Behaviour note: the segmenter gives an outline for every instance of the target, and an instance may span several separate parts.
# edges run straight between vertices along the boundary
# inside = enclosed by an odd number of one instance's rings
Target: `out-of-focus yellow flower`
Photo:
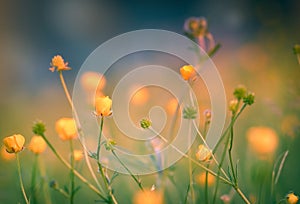
[[[95,99],[95,109],[96,115],[101,116],[108,116],[112,114],[111,109],[112,104],[112,100],[107,96],[105,97],[99,97]]]
[[[82,160],[84,155],[83,156],[83,151],[81,150],[74,150],[73,152],[73,156],[75,161],[79,161]]]
[[[18,134],[14,134],[16,135],[9,136],[4,138],[3,141],[4,144],[7,152],[10,153],[17,153],[23,150],[25,141],[25,139],[22,135]]]
[[[289,193],[288,195],[287,193],[286,199],[288,204],[297,204],[299,199],[300,198],[293,193]]]
[[[36,154],[40,154],[40,153],[44,152],[47,146],[46,142],[44,140],[41,136],[33,136],[31,139],[30,143],[28,147],[29,150]]]
[[[163,204],[163,196],[161,192],[157,191],[153,190],[155,191],[147,190],[143,191],[139,190],[134,196],[133,203],[136,204]]]
[[[205,185],[206,177],[206,172],[203,172],[199,174],[196,179],[196,182],[203,186]],[[207,182],[208,186],[212,186],[213,185],[215,181],[215,177],[209,173],[208,172],[207,178]]]
[[[78,136],[75,120],[72,118],[61,118],[56,122],[55,127],[56,131],[61,139],[64,140],[69,140],[77,138],[77,134]]]
[[[144,88],[140,89],[135,93],[131,99],[131,103],[135,105],[141,105],[145,104],[148,100],[149,99],[149,95],[150,95],[148,90],[147,88]]]
[[[105,79],[104,75],[101,74],[96,72],[86,72],[81,76],[80,80],[81,84],[85,91],[90,92],[101,91],[104,87],[106,83],[106,79]]]
[[[278,146],[278,137],[276,133],[273,129],[266,127],[251,127],[247,132],[247,139],[251,149],[260,156],[265,157],[263,156],[271,155],[273,154]]]
[[[4,160],[9,161],[15,159],[15,154],[11,154],[7,152],[5,147],[4,145],[1,149],[1,156],[3,159]]]
[[[196,74],[194,67],[191,65],[186,65],[180,68],[180,72],[182,76],[182,77],[184,80],[188,80]]]
[[[284,117],[281,124],[281,129],[284,134],[293,138],[297,135],[295,134],[297,129],[300,129],[300,121],[297,116],[293,115],[289,115],[285,117]]]
[[[173,98],[171,99],[167,102],[167,110],[170,114],[174,114],[177,108],[177,107],[180,108],[180,107],[177,106],[179,105],[177,99],[175,98]],[[181,112],[180,109],[179,112]]]
[[[198,146],[198,151],[196,153],[196,157],[199,161],[204,162],[208,162],[210,159],[212,155],[212,152],[207,148],[203,145],[202,144]]]
[[[50,62],[51,67],[48,69],[53,72],[56,70],[56,71],[60,71],[71,70],[70,66],[69,68],[68,66],[68,62],[65,63],[63,58],[61,57],[63,56],[57,55],[53,57],[51,63]]]

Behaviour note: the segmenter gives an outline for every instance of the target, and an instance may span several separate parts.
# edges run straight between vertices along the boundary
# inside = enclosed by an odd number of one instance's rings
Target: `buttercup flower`
[[[145,191],[140,190],[135,194],[133,202],[135,204],[162,204],[163,202],[163,197],[162,193],[158,191],[144,190]]]
[[[96,115],[101,116],[110,116],[112,113],[111,108],[112,104],[112,100],[107,96],[105,97],[99,97],[95,99],[95,109],[96,109],[95,111]]]
[[[68,140],[75,139],[77,136],[78,135],[75,121],[73,118],[61,118],[56,122],[55,127],[56,131],[61,139],[64,140]]]
[[[196,74],[194,67],[191,65],[186,65],[180,68],[180,72],[184,80],[188,80]]]
[[[74,150],[73,152],[73,156],[75,161],[79,161],[82,160],[84,155],[83,156],[83,151],[81,150]]]
[[[59,55],[57,55],[53,57],[51,63],[50,62],[51,67],[48,69],[53,72],[56,70],[56,71],[60,71],[71,70],[70,66],[69,68],[68,66],[68,62],[65,63],[63,58]]]
[[[251,127],[247,132],[247,139],[250,147],[254,152],[263,157],[268,155],[273,154],[278,146],[279,140],[278,142],[278,137],[276,133],[273,129],[266,127]]]
[[[15,159],[15,154],[11,154],[7,152],[5,146],[2,146],[1,151],[1,156],[3,160],[9,161]]]
[[[210,159],[212,155],[212,152],[207,148],[203,145],[202,144],[198,146],[198,151],[196,153],[196,157],[199,161],[204,162],[208,162]]]
[[[3,141],[4,144],[7,152],[10,153],[17,153],[23,150],[25,141],[25,139],[22,135],[18,134],[14,134],[16,135],[9,136],[4,138]]]
[[[300,198],[293,193],[289,193],[286,197],[287,203],[290,204],[297,204],[299,199]]]
[[[204,186],[206,182],[206,172],[204,172],[200,173],[197,177],[196,180],[200,185]],[[215,177],[209,173],[208,172],[207,178],[207,182],[208,186],[211,186],[215,181]]]
[[[86,72],[81,76],[80,81],[82,86],[87,92],[96,91],[101,91],[104,87],[106,83],[106,79],[105,79],[104,75],[101,74],[96,72]]]
[[[33,136],[31,139],[30,143],[28,147],[29,150],[36,154],[40,154],[40,153],[44,152],[47,146],[46,142],[44,140],[41,136]]]

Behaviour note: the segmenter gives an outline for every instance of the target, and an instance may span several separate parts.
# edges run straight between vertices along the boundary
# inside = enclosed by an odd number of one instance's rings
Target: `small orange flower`
[[[289,193],[286,197],[287,203],[290,204],[297,204],[299,199],[300,198],[293,193]]]
[[[97,91],[97,92],[101,91],[104,87],[106,83],[106,79],[105,79],[104,75],[101,74],[96,72],[86,72],[81,76],[80,80],[81,84],[85,91],[89,92],[93,92]]]
[[[276,133],[273,129],[266,127],[252,127],[247,131],[247,135],[248,143],[251,149],[257,154],[261,157],[263,158],[268,155],[272,155],[274,153],[278,146],[279,140],[278,142],[278,137]]]
[[[72,68],[68,67],[68,62],[65,63],[63,58],[59,55],[57,55],[53,57],[51,63],[50,62],[51,67],[48,69],[53,72],[56,70],[59,71],[72,70],[70,69]]]
[[[97,97],[95,100],[95,111],[96,115],[101,116],[108,116],[112,114],[111,108],[112,104],[112,100],[107,96],[105,97]]]
[[[204,186],[206,181],[206,172],[204,172],[200,173],[197,177],[197,180],[196,180],[200,185]],[[211,186],[215,181],[215,177],[209,173],[208,172],[207,178],[207,182],[208,186]]]
[[[180,68],[180,72],[184,80],[188,80],[195,75],[196,72],[195,71],[194,67],[191,65],[186,65]]]
[[[72,118],[62,118],[57,121],[55,126],[56,130],[56,131],[61,139],[64,140],[69,140],[77,138],[77,130],[75,120]]]
[[[212,156],[212,152],[207,148],[203,145],[202,144],[198,146],[198,151],[196,153],[196,157],[199,161],[204,162],[208,162]]]
[[[16,135],[9,136],[4,138],[3,141],[4,144],[8,153],[17,153],[23,150],[25,141],[25,139],[22,135],[18,134],[14,134]]]
[[[11,154],[7,152],[5,147],[4,145],[1,149],[1,156],[3,159],[4,160],[9,161],[15,159],[15,154]]]
[[[150,95],[148,90],[147,88],[143,88],[141,89],[140,89],[136,92],[134,94],[131,99],[131,102],[135,105],[141,105],[145,104],[148,100],[149,99],[149,95]]]
[[[136,204],[163,204],[163,197],[162,193],[158,191],[144,190],[145,191],[139,190],[134,196],[133,203]]]
[[[73,152],[73,156],[75,161],[79,161],[82,160],[84,155],[83,156],[83,151],[81,150],[74,150]]]
[[[40,154],[40,153],[44,152],[47,146],[46,142],[44,140],[41,136],[33,136],[31,139],[30,143],[28,147],[29,150],[36,154]]]

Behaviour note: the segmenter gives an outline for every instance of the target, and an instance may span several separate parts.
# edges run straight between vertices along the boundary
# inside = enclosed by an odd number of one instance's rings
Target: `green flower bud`
[[[145,118],[140,121],[140,126],[144,129],[148,129],[151,125],[152,123],[149,119]]]
[[[46,128],[44,123],[40,121],[36,122],[35,122],[32,128],[33,133],[40,136],[43,136],[45,131],[46,131]]]
[[[248,92],[247,96],[243,99],[243,102],[248,105],[252,105],[255,101],[255,94],[252,92]]]
[[[236,99],[240,100],[244,98],[246,96],[247,92],[247,88],[243,85],[238,85],[238,86],[234,91],[233,93],[236,98]]]

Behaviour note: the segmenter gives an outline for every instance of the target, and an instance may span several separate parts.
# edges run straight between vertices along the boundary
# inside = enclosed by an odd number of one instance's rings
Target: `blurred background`
[[[47,134],[58,148],[64,150],[66,144],[58,140],[54,128],[55,121],[62,116],[72,116],[57,75],[49,71],[51,57],[60,53],[74,70],[65,73],[68,86],[72,89],[76,74],[82,64],[89,54],[102,43],[119,34],[138,29],[152,28],[168,30],[182,34],[185,19],[192,16],[205,16],[208,22],[209,30],[222,46],[213,59],[222,77],[229,102],[233,91],[238,84],[243,84],[256,94],[256,103],[245,112],[237,123],[234,156],[242,167],[241,171],[243,175],[241,187],[247,189],[245,194],[257,197],[257,185],[252,178],[257,177],[257,169],[268,169],[282,152],[290,150],[277,187],[277,198],[282,198],[290,191],[300,194],[300,167],[299,160],[300,130],[300,66],[292,50],[293,46],[300,41],[300,4],[298,0],[277,1],[260,1],[232,0],[225,3],[220,1],[134,1],[93,1],[89,0],[43,1],[6,1],[2,0],[0,4],[0,71],[0,138],[17,133],[24,134],[28,143],[32,135],[31,128],[34,120],[41,119],[47,124]],[[15,161],[2,157],[0,161],[0,203],[15,203],[22,200],[18,181]],[[275,146],[271,162],[251,153],[248,142],[251,127],[270,128],[274,136]],[[46,182],[54,178],[63,183],[68,172],[54,157],[49,148],[42,156],[42,166],[47,177]],[[29,151],[23,151],[22,157],[25,179],[25,185],[30,183],[32,155]],[[134,184],[121,176],[117,183],[130,186],[128,192],[117,193],[118,198],[124,197],[126,203],[131,202],[131,196],[137,188]],[[78,202],[88,199],[89,204],[95,200],[95,196],[83,187],[81,191],[82,197],[78,196]],[[55,192],[51,192],[53,204],[68,202]],[[233,203],[239,203],[238,197]],[[180,161],[177,165],[185,165]],[[230,191],[225,188],[224,193]],[[181,191],[185,189],[183,184]]]

